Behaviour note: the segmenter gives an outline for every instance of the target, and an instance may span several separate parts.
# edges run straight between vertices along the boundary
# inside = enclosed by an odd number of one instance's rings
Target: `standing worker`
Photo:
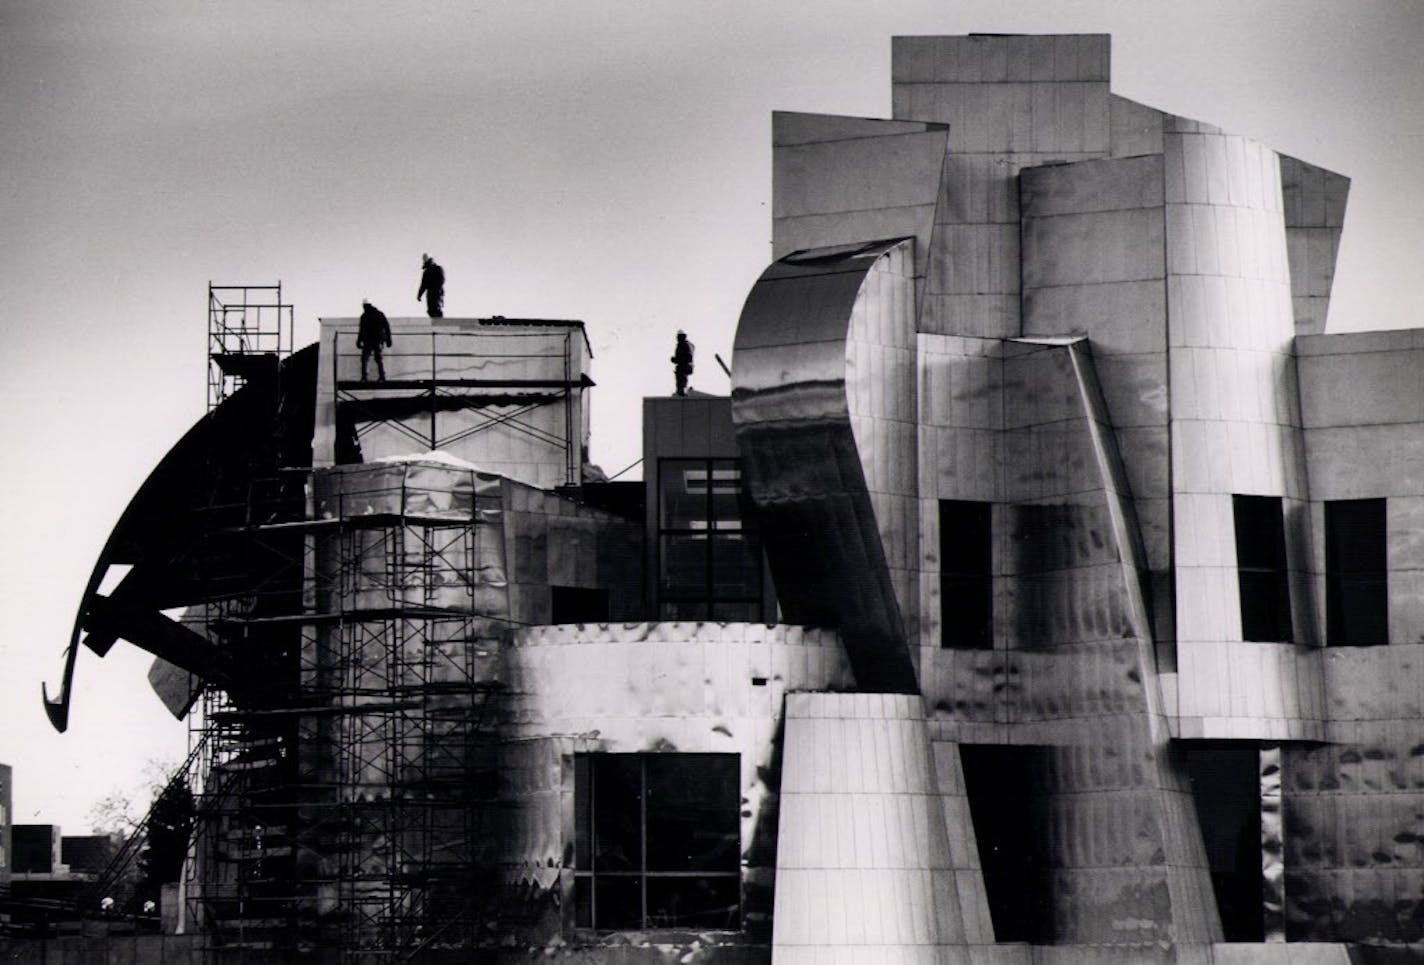
[[[383,362],[383,346],[388,347],[392,345],[391,333],[387,316],[368,301],[363,301],[363,311],[360,317],[357,339],[357,345],[361,350],[361,382],[367,381],[367,372],[368,360],[374,355],[378,371],[378,381],[384,382],[386,378]]]
[[[676,395],[685,396],[687,391],[688,378],[693,371],[694,345],[687,338],[685,332],[678,330],[676,337],[676,344],[674,353],[670,360],[674,365],[674,370],[676,386]]]
[[[420,285],[417,295],[418,300],[424,295],[427,300],[428,316],[434,318],[444,317],[442,307],[445,276],[442,268],[427,254],[422,254],[422,271]]]

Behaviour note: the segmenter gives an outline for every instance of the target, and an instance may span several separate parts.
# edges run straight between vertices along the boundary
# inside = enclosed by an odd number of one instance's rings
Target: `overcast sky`
[[[364,296],[393,316],[415,315],[419,253],[429,250],[448,271],[446,314],[582,318],[594,346],[594,460],[613,473],[639,458],[639,398],[670,391],[669,350],[678,327],[700,347],[695,389],[727,391],[712,353],[728,356],[740,303],[769,256],[770,111],[780,109],[888,117],[891,36],[980,32],[1111,32],[1114,92],[1240,133],[1354,179],[1330,322],[1332,330],[1424,325],[1419,278],[1424,234],[1424,5],[1418,2],[1059,0],[962,2],[759,0],[660,2],[426,2],[0,0],[0,443],[5,475],[0,613],[0,761],[15,766],[15,818],[83,831],[95,797],[139,784],[146,759],[182,759],[186,733],[147,691],[147,656],[122,643],[104,660],[82,653],[70,732],[54,735],[40,711],[40,680],[57,681],[61,652],[90,568],[125,504],[166,450],[205,409],[206,284],[281,283],[296,312],[299,345],[314,339],[317,316],[355,315]]]

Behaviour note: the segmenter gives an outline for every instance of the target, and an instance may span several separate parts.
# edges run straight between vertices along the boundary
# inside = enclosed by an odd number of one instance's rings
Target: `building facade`
[[[209,753],[185,921],[212,960],[528,959],[600,962],[1334,962],[1424,954],[1424,576],[1424,334],[1323,332],[1348,181],[1234,134],[1112,95],[1107,36],[895,38],[892,119],[778,113],[773,120],[773,261],[750,291],[737,326],[730,399],[690,396],[646,401],[644,484],[603,484],[586,465],[589,354],[580,323],[497,319],[395,320],[387,383],[358,382],[349,319],[324,320],[321,341],[226,400],[167,457],[120,522],[81,607],[70,655],[124,638],[156,653],[155,686],[176,714],[201,709]],[[109,565],[135,567],[111,595],[97,590]],[[161,617],[181,597],[191,616]]]

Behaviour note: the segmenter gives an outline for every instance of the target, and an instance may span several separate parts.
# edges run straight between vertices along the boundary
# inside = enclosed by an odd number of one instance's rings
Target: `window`
[[[1233,495],[1233,502],[1242,634],[1242,640],[1288,642],[1292,640],[1292,629],[1281,497]]]
[[[1050,756],[1040,747],[960,744],[959,748],[965,787],[996,942],[1026,942],[1044,944],[1054,941],[1052,914],[1050,856],[1052,849],[1049,819],[1051,808],[1042,776],[1050,771]]]
[[[659,607],[661,619],[748,621],[761,619],[762,577],[760,544],[754,531],[744,524],[741,512],[741,473],[736,459],[666,459],[659,462]]]
[[[625,929],[676,927],[738,929],[740,916],[740,782],[738,754],[579,754],[575,758],[575,922],[578,927]]]
[[[610,619],[610,594],[607,588],[586,588],[550,585],[551,623],[558,624],[608,623]]]
[[[1174,742],[1174,747],[1184,764],[1189,780],[1225,939],[1229,942],[1264,942],[1264,914],[1262,868],[1262,819],[1260,750],[1255,744],[1242,741],[1190,741]]]
[[[1388,642],[1386,538],[1385,499],[1363,499],[1325,502],[1325,543],[1327,586],[1327,643],[1331,646],[1384,644]]]
[[[941,619],[941,646],[945,648],[991,648],[993,644],[993,604],[991,503],[941,499],[939,503]]]

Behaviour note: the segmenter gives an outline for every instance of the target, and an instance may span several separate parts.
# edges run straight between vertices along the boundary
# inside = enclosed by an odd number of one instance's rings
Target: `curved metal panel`
[[[279,381],[252,380],[188,430],[158,464],[126,507],[95,563],[78,608],[65,655],[59,693],[53,697],[42,683],[43,706],[54,728],[66,730],[73,678],[80,642],[103,656],[118,638],[118,624],[104,615],[116,609],[146,617],[125,622],[129,641],[193,672],[214,673],[216,665],[207,651],[188,662],[173,644],[183,633],[163,622],[157,611],[200,601],[204,591],[195,575],[191,553],[196,545],[223,527],[245,523],[249,487],[258,477],[273,475],[279,466],[309,466],[317,354],[313,344],[284,360]],[[111,565],[126,564],[133,566],[108,598],[98,593]],[[152,639],[134,628],[148,626],[155,634]],[[300,498],[300,484],[286,497]]]
[[[734,350],[733,416],[751,498],[762,532],[786,622],[837,627],[860,686],[871,691],[913,693],[919,691],[890,561],[903,554],[887,552],[885,524],[895,515],[878,506],[894,490],[884,479],[915,454],[876,450],[896,435],[876,430],[885,413],[885,387],[907,384],[913,394],[913,350],[885,365],[874,350],[913,342],[913,278],[888,269],[913,252],[911,238],[799,252],[770,265],[751,291],[740,318]],[[913,395],[905,406],[895,403],[914,419]]]

